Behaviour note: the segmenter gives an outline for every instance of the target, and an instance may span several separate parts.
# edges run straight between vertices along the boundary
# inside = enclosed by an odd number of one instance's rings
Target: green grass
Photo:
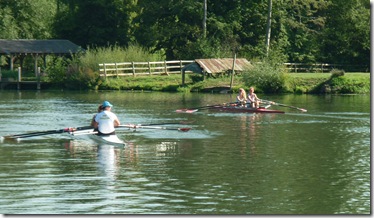
[[[176,91],[185,92],[194,91],[201,92],[205,90],[210,90],[215,87],[224,87],[229,88],[230,86],[231,76],[222,76],[214,78],[206,78],[203,80],[196,74],[187,74],[185,78],[185,86],[182,86],[182,78],[180,74],[172,74],[170,75],[161,75],[143,76],[131,77],[131,76],[115,78],[109,78],[102,83],[99,87],[99,89],[118,90],[140,90],[163,91]],[[288,86],[288,90],[285,92],[294,93],[319,93],[328,90],[335,93],[366,93],[370,91],[370,73],[345,73],[344,76],[334,78],[334,80],[330,80],[332,74],[328,73],[289,73],[289,78],[287,82]],[[240,75],[235,75],[232,86],[233,91],[235,92],[241,87],[248,89],[245,85],[243,79]]]
[[[331,79],[331,73],[289,73],[290,78],[288,82],[289,88],[291,92],[296,93],[313,93],[317,94],[328,93],[338,93],[342,94],[351,93],[361,94],[370,92],[370,73],[344,73],[344,76],[335,77]]]
[[[329,73],[289,73],[288,75],[291,77],[295,78],[310,79],[326,79],[330,78],[331,74]],[[370,73],[362,73],[356,72],[358,73],[346,73],[345,72],[344,77],[350,78],[361,79],[370,79]]]

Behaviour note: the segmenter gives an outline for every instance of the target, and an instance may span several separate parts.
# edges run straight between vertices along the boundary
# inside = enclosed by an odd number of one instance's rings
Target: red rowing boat
[[[276,110],[268,109],[264,107],[257,108],[253,108],[234,106],[216,106],[208,108],[210,110],[216,110],[226,112],[245,113],[285,113],[285,112],[280,110]]]

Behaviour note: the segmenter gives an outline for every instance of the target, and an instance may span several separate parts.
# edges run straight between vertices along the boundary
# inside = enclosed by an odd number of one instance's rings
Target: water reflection
[[[123,147],[101,145],[89,140],[71,140],[60,134],[46,137],[16,141],[2,141],[0,148],[0,190],[2,194],[0,212],[8,214],[16,213],[103,214],[148,214],[153,213],[174,214],[371,214],[370,172],[370,96],[318,96],[290,95],[270,97],[276,101],[291,105],[299,105],[308,109],[308,113],[300,113],[290,110],[281,115],[239,114],[215,114],[208,111],[191,114],[174,113],[175,109],[195,107],[227,101],[228,95],[214,95],[192,94],[188,95],[157,93],[95,92],[58,93],[42,92],[38,94],[24,92],[20,95],[2,90],[0,94],[0,136],[44,129],[58,129],[88,123],[92,110],[98,101],[109,100],[116,104],[115,112],[127,122],[144,123],[159,123],[177,120],[196,120],[192,130],[188,132],[143,130],[123,132],[125,138],[134,142]]]
[[[249,152],[250,157],[256,156],[257,152],[258,152],[256,148],[262,143],[260,139],[263,135],[263,131],[265,131],[266,126],[263,124],[267,122],[272,122],[276,117],[281,115],[275,114],[242,114],[244,115],[239,115],[237,119],[239,120],[238,125],[239,129],[238,130],[239,137],[238,141],[241,146],[241,153],[243,158],[245,158]],[[249,150],[248,148],[249,145]]]

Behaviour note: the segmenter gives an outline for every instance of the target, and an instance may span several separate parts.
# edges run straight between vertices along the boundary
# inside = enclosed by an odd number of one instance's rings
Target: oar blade
[[[193,113],[198,111],[198,109],[179,109],[175,111],[178,113]]]
[[[178,130],[183,132],[187,132],[192,129],[190,128],[179,128]]]

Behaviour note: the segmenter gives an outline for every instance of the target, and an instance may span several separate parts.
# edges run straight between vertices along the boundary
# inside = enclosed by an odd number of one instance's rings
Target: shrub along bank
[[[196,74],[187,74],[184,87],[182,84],[182,78],[180,74],[151,76],[124,77],[103,79],[99,77],[99,70],[98,63],[140,61],[155,61],[164,59],[164,55],[160,53],[153,53],[137,45],[131,45],[125,48],[116,46],[109,46],[105,48],[95,48],[87,49],[86,52],[73,55],[72,59],[66,59],[62,57],[55,58],[48,62],[46,68],[42,70],[47,75],[42,77],[42,81],[48,83],[49,89],[90,90],[139,90],[185,92],[227,92],[230,88],[231,79],[230,75],[213,77],[203,79],[202,75]],[[288,73],[286,69],[279,64],[283,60],[274,60],[269,58],[252,65],[251,69],[234,76],[231,91],[237,92],[240,87],[247,89],[253,85],[258,93],[304,93],[321,94],[325,93],[352,94],[370,93],[370,73],[346,73],[340,70],[333,70],[329,73]],[[1,73],[4,80],[16,80],[18,76],[18,71],[3,71]],[[22,80],[37,81],[33,73],[22,72]]]

